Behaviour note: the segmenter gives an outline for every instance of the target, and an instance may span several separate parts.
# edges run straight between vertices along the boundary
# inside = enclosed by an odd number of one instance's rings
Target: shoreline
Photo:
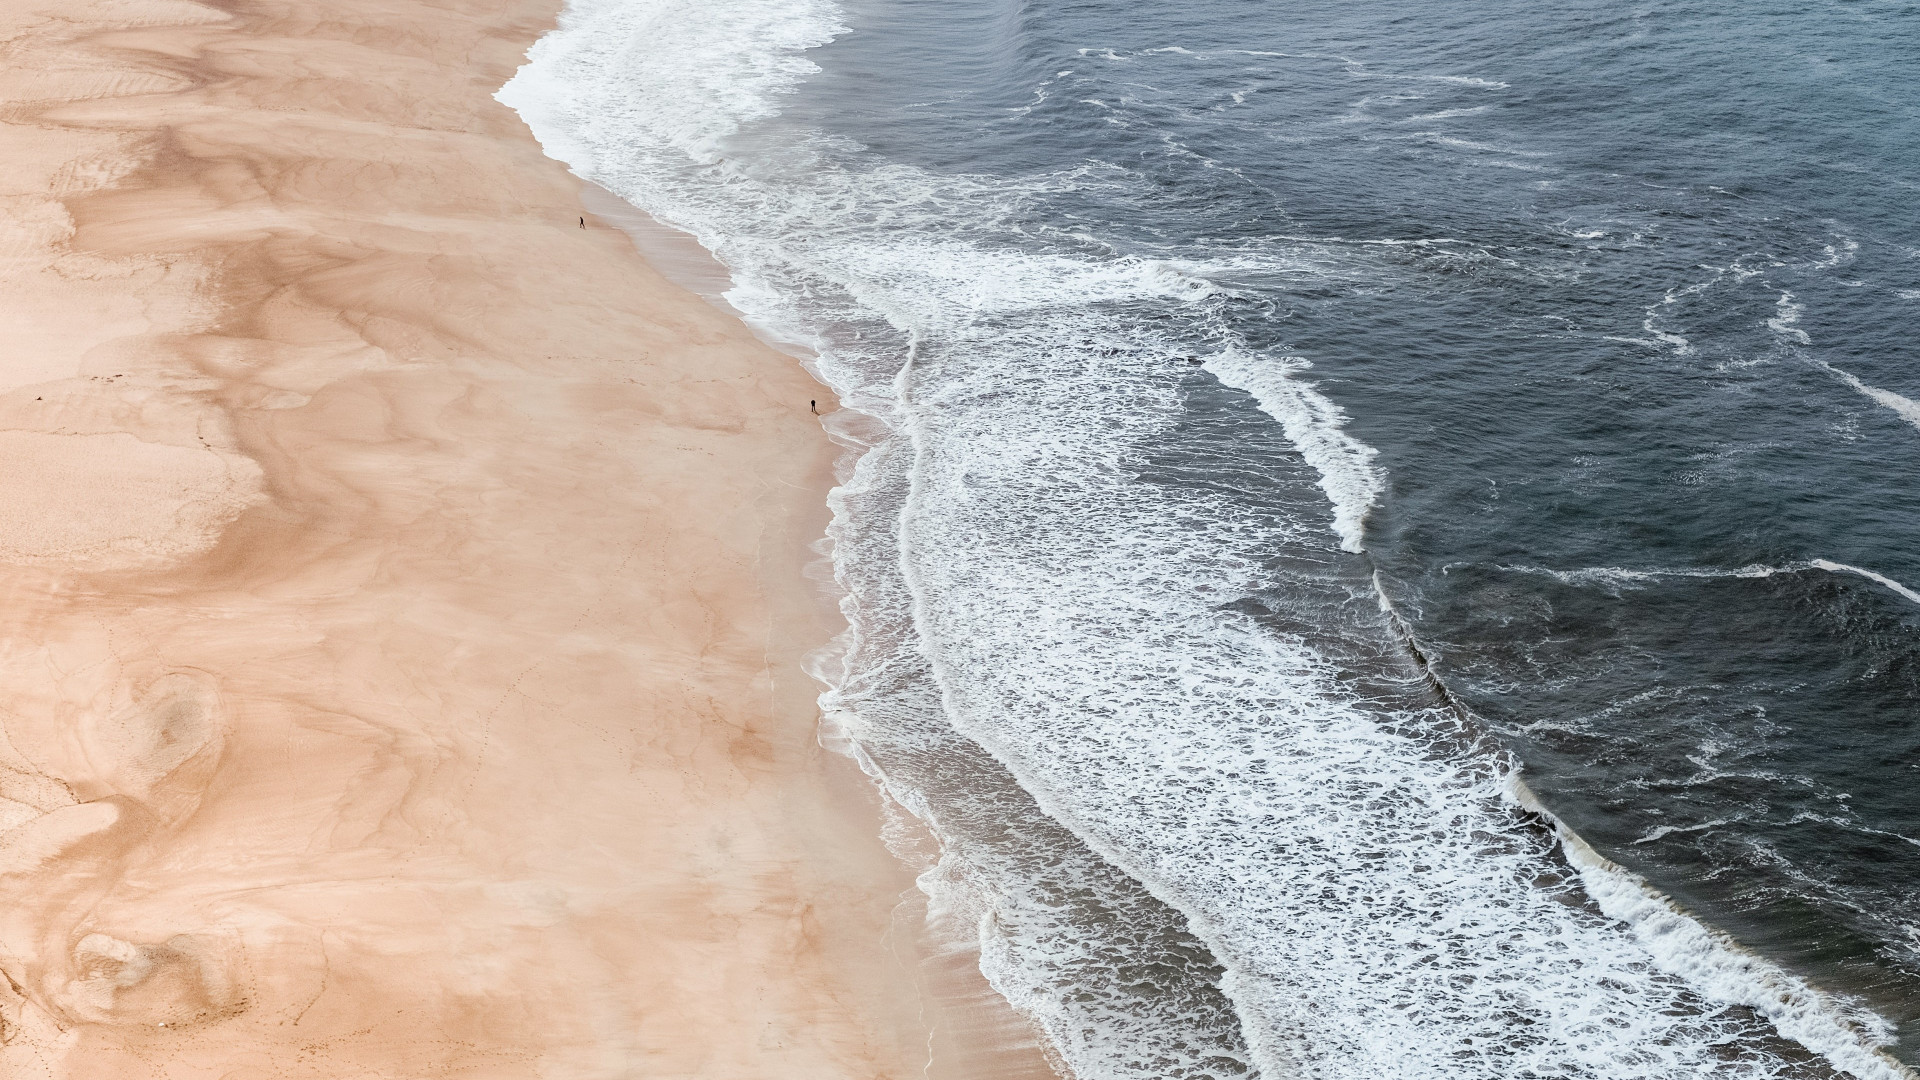
[[[928,1017],[926,1077],[947,1079],[989,1077],[999,1080],[1053,1080],[1068,1072],[1031,1021],[1018,1013],[982,975],[978,943],[961,927],[933,916],[930,898],[913,879],[933,868],[942,846],[926,825],[889,797],[882,778],[867,773],[849,736],[817,726],[816,735],[839,765],[845,798],[873,797],[874,831],[883,837],[906,883],[889,934],[900,964],[911,973],[923,1016]],[[691,234],[660,221],[589,179],[576,175],[590,227],[603,223],[626,233],[643,259],[666,279],[742,325],[772,351],[811,374],[823,393],[835,392],[814,373],[811,349],[777,339],[752,323],[723,296],[733,283],[729,269]],[[834,402],[818,416],[823,432],[837,447],[827,475],[813,479],[820,498],[811,524],[781,546],[781,551],[807,553],[788,577],[807,586],[819,619],[839,629],[800,653],[800,665],[816,685],[832,685],[831,675],[821,669],[837,661],[846,627],[826,527],[832,513],[826,496],[846,478],[877,435],[877,418]],[[904,830],[912,841],[897,845],[884,838]],[[881,829],[882,813],[890,824]]]
[[[898,924],[911,874],[880,844],[877,797],[853,763],[819,746],[815,686],[800,661],[835,632],[807,575],[837,452],[804,404],[831,394],[725,313],[660,277],[617,230],[581,228],[578,184],[492,96],[560,7],[555,0],[405,9],[354,0],[313,15],[294,1],[32,3],[0,18],[11,70],[5,82],[8,203],[0,319],[23,333],[0,402],[14,472],[0,546],[9,701],[0,756],[0,1066],[21,1077],[391,1076],[924,1075],[940,1009]]]

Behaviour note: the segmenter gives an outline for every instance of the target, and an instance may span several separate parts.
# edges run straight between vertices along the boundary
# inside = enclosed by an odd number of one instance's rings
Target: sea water
[[[711,249],[732,274],[728,301],[772,338],[803,343],[849,410],[831,421],[850,448],[833,502],[832,558],[851,630],[821,672],[829,727],[938,846],[920,877],[941,930],[976,940],[984,973],[1074,1075],[1093,1077],[1900,1077],[1920,1058],[1920,798],[1920,491],[1920,220],[1920,7],[1882,0],[1766,5],[1196,3],[1164,8],[1073,0],[575,0],[503,93],[554,156]]]

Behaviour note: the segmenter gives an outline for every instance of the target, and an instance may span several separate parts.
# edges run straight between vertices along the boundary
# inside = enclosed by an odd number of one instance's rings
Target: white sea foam
[[[1781,338],[1802,346],[1811,344],[1811,337],[1797,325],[1804,310],[1804,306],[1796,302],[1794,294],[1783,290],[1776,301],[1776,314],[1764,323]]]
[[[1822,360],[1814,359],[1813,363],[1842,381],[1857,392],[1893,412],[1903,420],[1920,428],[1920,403],[1899,394],[1867,384],[1855,376]]]
[[[1651,829],[1644,835],[1632,841],[1635,845],[1654,842],[1672,834],[1704,831],[1724,826],[1730,823],[1727,819],[1716,818],[1712,820],[1689,826],[1664,825]]]
[[[1831,269],[1850,261],[1856,256],[1860,246],[1858,242],[1846,236],[1836,236],[1837,243],[1823,245],[1822,257],[1809,264],[1812,269]]]
[[[625,141],[638,137],[674,147],[698,160],[712,159],[720,141],[750,121],[774,115],[778,96],[818,68],[801,54],[843,33],[838,6],[826,0],[739,0],[718,6],[689,0],[569,0],[557,29],[531,47],[527,64],[496,96],[523,114],[548,152],[586,174],[607,175],[627,164],[616,156]]]
[[[766,116],[811,66],[803,53],[839,32],[841,12],[826,0],[577,0],[500,97],[521,111],[551,153],[660,218],[693,231],[734,273],[733,304],[787,338],[819,343],[818,367],[851,405],[873,415],[873,444],[848,483],[877,485],[864,514],[848,517],[849,488],[836,493],[836,556],[895,559],[900,590],[847,579],[852,604],[897,605],[856,624],[897,623],[888,642],[855,641],[847,654],[929,669],[945,719],[999,760],[1052,817],[1183,914],[1227,969],[1225,985],[1261,1072],[1272,1078],[1777,1077],[1794,1071],[1757,1042],[1755,1025],[1713,1003],[1743,1001],[1840,1066],[1866,1077],[1905,1075],[1874,1048],[1882,1032],[1842,1003],[1785,981],[1649,894],[1580,866],[1606,917],[1583,907],[1550,847],[1512,804],[1508,767],[1452,741],[1450,713],[1397,711],[1360,696],[1311,639],[1220,606],[1272,584],[1263,568],[1277,551],[1328,561],[1323,506],[1279,518],[1182,486],[1144,482],[1148,446],[1180,418],[1184,343],[1157,314],[1201,325],[1226,294],[1211,278],[1228,265],[1050,250],[1005,222],[1053,187],[1105,183],[1096,171],[1004,182],[873,163],[850,168],[794,132],[778,165],[741,158],[730,138]],[[948,864],[924,884],[946,912],[979,925],[987,976],[1050,1033],[1071,1069],[1088,1079],[1205,1074],[1200,1060],[1155,1064],[1134,1051],[1187,1021],[1141,996],[1124,1018],[1064,991],[1059,973],[1099,953],[1062,922],[1043,932],[996,925],[1000,913],[1046,909],[1047,898],[1020,899],[1020,880],[981,865],[969,876]],[[1345,415],[1302,378],[1298,358],[1260,355],[1212,323],[1206,367],[1275,418],[1331,502],[1339,546],[1354,550],[1382,481],[1370,449],[1344,432]],[[873,671],[844,669],[826,700],[855,739],[887,723],[886,702],[853,692]],[[902,805],[932,818],[926,799],[889,778]],[[891,469],[904,489],[888,517],[884,476]],[[1487,86],[1460,76],[1380,75]],[[1380,630],[1356,623],[1355,643]]]
[[[1691,917],[1641,878],[1600,855],[1550,813],[1516,779],[1514,797],[1552,820],[1561,835],[1563,851],[1578,869],[1587,892],[1608,916],[1628,925],[1662,970],[1684,979],[1711,1000],[1724,1004],[1749,1006],[1767,1017],[1778,1031],[1827,1058],[1835,1066],[1856,1077],[1904,1080],[1914,1074],[1881,1049],[1893,1041],[1892,1025],[1852,1000],[1822,991],[1743,948],[1723,934]]]
[[[1220,381],[1250,392],[1263,410],[1280,422],[1287,437],[1320,475],[1320,485],[1334,509],[1334,528],[1345,551],[1363,551],[1365,518],[1384,490],[1384,477],[1373,463],[1378,451],[1344,432],[1347,417],[1341,408],[1298,377],[1311,366],[1304,358],[1293,356],[1259,358],[1241,350],[1231,350],[1208,357],[1205,365]]]
[[[1573,586],[1637,587],[1666,578],[1763,578],[1779,574],[1800,572],[1816,563],[1796,563],[1779,566],[1752,564],[1735,568],[1702,568],[1698,567],[1660,568],[1585,567],[1566,570],[1527,565],[1503,565],[1498,568],[1513,572],[1545,575]]]
[[[1689,339],[1682,335],[1661,329],[1658,325],[1668,314],[1666,310],[1708,289],[1715,283],[1715,279],[1710,280],[1668,290],[1660,301],[1646,309],[1642,325],[1643,330],[1659,342],[1672,347],[1679,356],[1691,355],[1694,351]]]
[[[1535,883],[1552,865],[1499,807],[1500,775],[1434,757],[1430,748],[1393,732],[1337,687],[1337,676],[1306,647],[1190,602],[1222,590],[1206,573],[1170,575],[1165,548],[1180,541],[1116,506],[1095,503],[1110,545],[1098,556],[1062,544],[1068,528],[1085,528],[1085,499],[1042,499],[1082,508],[1074,522],[1024,520],[1027,541],[1006,553],[1007,537],[981,527],[1005,505],[955,506],[947,489],[981,470],[977,457],[953,447],[923,458],[907,537],[919,611],[956,721],[1008,763],[1051,811],[1186,912],[1223,961],[1268,1075],[1457,1077],[1491,1075],[1688,1076],[1723,1067],[1707,1047],[1732,1033],[1690,1006],[1683,984],[1648,974],[1646,943],[1584,916]],[[1729,977],[1715,996],[1761,1005],[1768,992]],[[969,414],[966,427],[1008,440],[1007,417]],[[1118,642],[1098,629],[1117,612],[1136,631]],[[1869,1033],[1847,1044],[1863,1060],[1878,1060]],[[967,586],[983,577],[996,583],[991,596]],[[1006,632],[1041,638],[1023,649]],[[941,559],[912,558],[938,544]],[[1147,504],[1141,514],[1180,510]]]
[[[1848,564],[1822,559],[1813,559],[1811,565],[1827,571],[1854,574],[1876,582],[1911,602],[1920,605],[1920,593],[1893,579],[1874,571]]]

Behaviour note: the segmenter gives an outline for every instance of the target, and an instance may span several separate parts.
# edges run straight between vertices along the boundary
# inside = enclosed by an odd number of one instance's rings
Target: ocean
[[[1912,1077],[1920,1043],[1920,374],[1920,5],[1890,0],[1650,4],[1196,3],[1162,8],[1073,0],[577,0],[503,93],[553,156],[714,252],[731,274],[726,300],[770,339],[798,344],[847,407],[827,421],[846,449],[829,540],[850,632],[818,665],[829,732],[884,787],[942,932],[977,941],[985,977],[1036,1026],[1063,1071],[1092,1078]]]

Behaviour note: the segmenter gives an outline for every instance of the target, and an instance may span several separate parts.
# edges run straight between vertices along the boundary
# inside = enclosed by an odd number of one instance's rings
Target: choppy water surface
[[[775,0],[579,0],[505,93],[556,156],[708,245],[734,272],[733,304],[780,336],[813,343],[861,450],[834,499],[835,562],[853,629],[823,702],[891,793],[943,842],[923,881],[948,923],[978,932],[984,971],[1081,1077],[1486,1077],[1901,1076],[1920,1055],[1920,802],[1911,793],[1920,758],[1920,369],[1920,227],[1910,209],[1920,181],[1920,7],[1876,0],[1811,5],[1187,4]]]

